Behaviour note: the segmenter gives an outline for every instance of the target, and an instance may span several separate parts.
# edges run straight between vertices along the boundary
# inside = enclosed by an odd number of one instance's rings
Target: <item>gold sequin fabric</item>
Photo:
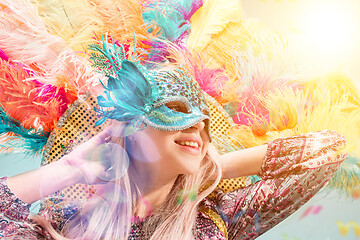
[[[59,120],[56,128],[50,136],[44,151],[44,159],[41,165],[45,165],[50,163],[56,161],[66,154],[70,152],[78,145],[86,141],[95,135],[103,129],[104,125],[95,126],[95,123],[98,119],[94,109],[97,107],[97,100],[88,94],[80,97],[64,114]],[[78,184],[63,189],[51,195],[47,198],[41,201],[41,209],[50,209],[53,205],[65,200],[86,201],[94,192],[94,188],[90,185]]]

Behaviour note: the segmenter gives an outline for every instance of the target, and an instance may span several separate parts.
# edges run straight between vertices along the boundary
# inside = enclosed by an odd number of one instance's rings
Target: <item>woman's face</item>
[[[157,165],[160,171],[165,170],[164,174],[172,174],[176,176],[180,174],[190,174],[194,173],[199,169],[201,161],[203,160],[206,154],[210,140],[207,132],[205,128],[205,123],[202,121],[184,130],[172,131],[166,131],[158,130],[149,126],[148,125],[145,129],[134,134],[135,142],[135,146],[132,147],[133,151],[132,155],[138,160]],[[182,111],[180,110],[175,102],[175,105],[167,105],[170,109]],[[134,153],[135,150],[138,153]]]

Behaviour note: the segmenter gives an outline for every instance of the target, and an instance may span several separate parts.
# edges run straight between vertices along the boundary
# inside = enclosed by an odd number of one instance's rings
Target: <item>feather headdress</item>
[[[31,0],[35,5],[23,0],[3,0],[0,6],[0,70],[1,136],[2,146],[11,149],[20,138],[31,139],[26,146],[39,149],[61,115],[82,93],[94,89],[102,76],[90,69],[86,61],[91,60],[97,68],[94,56],[87,44],[96,42],[103,32],[117,40],[114,44],[122,49],[126,57],[138,56],[141,63],[153,64],[177,62],[194,76],[199,84],[232,118],[236,125],[225,133],[235,141],[246,147],[258,145],[277,137],[283,137],[326,128],[334,130],[346,136],[349,144],[349,156],[329,186],[343,190],[348,194],[358,191],[360,154],[358,145],[359,127],[359,94],[350,79],[343,75],[334,75],[312,80],[304,80],[292,63],[288,42],[284,37],[258,22],[244,19],[240,1],[200,0],[188,0],[176,1],[170,0],[114,1],[88,0]],[[106,67],[110,74],[121,74],[121,67],[117,73],[110,71],[120,66],[109,58]],[[122,88],[109,79],[104,85],[110,90]],[[139,83],[140,88],[133,87],[142,93],[141,104],[145,103],[148,96]],[[122,67],[130,69],[134,66],[125,60]],[[124,112],[137,106],[121,106]],[[107,98],[100,98],[100,104],[107,105]],[[83,52],[82,58],[72,52]],[[329,112],[334,118],[328,118]]]

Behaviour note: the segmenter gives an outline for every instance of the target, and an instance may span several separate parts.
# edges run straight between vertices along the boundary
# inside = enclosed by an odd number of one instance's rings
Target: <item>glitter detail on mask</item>
[[[165,115],[165,113],[158,111],[154,110],[146,116],[151,117],[155,117],[165,122],[169,122],[168,123],[179,121],[183,119],[183,117],[182,116],[178,116],[170,117]]]
[[[173,71],[165,71],[153,74],[155,81],[160,93],[160,95],[157,102],[163,101],[170,97],[179,96],[185,97],[188,101],[192,107],[198,108],[202,112],[204,111],[209,114],[209,110],[205,102],[205,98],[204,97],[201,89],[199,85],[184,68],[179,68]]]

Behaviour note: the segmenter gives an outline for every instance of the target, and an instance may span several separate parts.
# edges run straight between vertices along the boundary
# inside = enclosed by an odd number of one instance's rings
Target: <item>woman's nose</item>
[[[192,126],[194,128],[195,128],[200,131],[204,129],[205,125],[205,123],[206,122],[203,121],[199,122]]]

